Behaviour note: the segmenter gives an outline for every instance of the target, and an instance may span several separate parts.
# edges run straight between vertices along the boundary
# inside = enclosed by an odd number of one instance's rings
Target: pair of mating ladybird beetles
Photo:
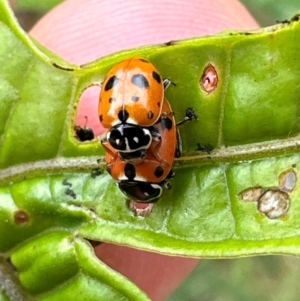
[[[100,142],[106,150],[106,169],[117,183],[119,188],[130,200],[140,203],[152,203],[157,201],[161,195],[164,187],[171,188],[166,179],[173,176],[172,168],[175,157],[179,157],[181,152],[181,140],[170,104],[164,96],[164,91],[172,83],[169,78],[163,80],[157,69],[148,61],[142,58],[129,58],[115,65],[108,73],[102,85],[99,106],[99,120],[107,130]],[[197,118],[193,109],[189,108],[183,121],[178,124]]]

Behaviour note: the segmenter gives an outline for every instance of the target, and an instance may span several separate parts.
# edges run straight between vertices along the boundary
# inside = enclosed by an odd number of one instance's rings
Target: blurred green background
[[[284,256],[262,256],[256,257],[233,259],[204,260],[192,273],[180,287],[166,301],[270,301],[293,301],[300,300],[298,288],[298,281],[300,278],[300,258]],[[274,24],[278,21],[289,19],[300,10],[300,0],[241,0],[260,24],[266,26]],[[16,14],[21,24],[25,30],[29,30],[41,16],[53,7],[63,1],[59,0],[12,0]]]

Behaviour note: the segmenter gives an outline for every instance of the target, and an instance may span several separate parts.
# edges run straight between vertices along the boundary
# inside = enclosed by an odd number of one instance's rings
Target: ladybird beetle
[[[162,110],[164,97],[164,91],[171,83],[169,79],[163,80],[158,71],[152,63],[142,58],[133,57],[122,61],[114,66],[108,73],[102,85],[99,104],[99,117],[100,121],[105,128],[110,128],[117,125],[126,123],[138,125],[144,127],[152,126],[159,118]]]
[[[177,129],[173,112],[168,101],[164,98],[162,113],[158,123],[153,126],[162,139],[157,142],[153,142],[146,152],[145,158],[138,160],[131,161],[123,160],[119,155],[119,153],[112,148],[106,154],[106,162],[107,170],[118,185],[121,191],[132,200],[136,202],[152,203],[157,201],[163,192],[163,187],[170,189],[170,184],[165,180],[173,176],[172,168],[175,157],[180,156],[181,152],[181,142],[179,132]],[[194,119],[197,117],[193,109],[188,109],[186,117],[181,123]]]
[[[104,127],[109,129],[102,140],[102,144],[110,143],[113,148],[123,154],[130,153],[133,157],[134,151],[138,157],[140,153],[145,153],[145,151],[151,144],[152,138],[159,139],[153,126],[159,119],[162,111],[164,99],[164,90],[168,88],[170,84],[173,84],[169,78],[163,80],[158,71],[152,63],[142,58],[134,57],[122,61],[114,66],[108,73],[102,85],[99,102],[99,117],[100,121]]]

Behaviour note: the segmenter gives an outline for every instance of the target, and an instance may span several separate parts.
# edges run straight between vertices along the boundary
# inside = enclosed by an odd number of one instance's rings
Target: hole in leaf
[[[261,187],[253,187],[246,189],[239,193],[239,195],[243,201],[247,202],[251,202],[258,201],[258,200],[265,191],[266,190]]]
[[[216,89],[218,85],[218,75],[216,70],[214,66],[210,64],[208,64],[205,68],[201,77],[200,82],[200,86],[202,90],[208,93],[210,93]]]
[[[286,215],[290,207],[290,198],[288,193],[292,192],[296,185],[297,179],[297,175],[294,169],[288,169],[279,175],[278,183],[278,187],[276,188],[251,187],[246,189],[239,193],[239,197],[246,202],[257,202],[257,207],[260,212],[266,215],[269,219],[274,219],[282,217]]]
[[[87,141],[93,140],[95,135],[94,134],[93,130],[91,128],[87,127],[88,119],[86,115],[86,123],[83,127],[78,125],[74,127],[75,133],[76,138],[82,142]]]
[[[143,217],[147,217],[151,212],[153,208],[153,203],[142,203],[134,202],[133,200],[127,199],[127,206],[136,216]]]
[[[100,135],[105,131],[101,124],[99,120],[98,111],[99,98],[100,90],[100,86],[93,85],[85,89],[81,95],[78,105],[77,111],[77,115],[75,119],[75,123],[74,128],[76,132],[80,130],[80,128],[84,130],[90,128],[93,132],[95,137]],[[81,140],[78,136],[78,134],[74,133],[75,137],[76,135],[80,141]],[[84,133],[83,134],[84,137]]]
[[[288,170],[280,174],[279,179],[279,188],[283,191],[288,192],[292,192],[294,189],[296,185],[297,179],[297,175],[293,168]]]
[[[270,189],[263,194],[258,201],[258,210],[263,213],[269,218],[271,219],[275,219],[281,217],[287,213],[289,209],[290,205],[290,200],[288,194],[282,191],[273,189]]]

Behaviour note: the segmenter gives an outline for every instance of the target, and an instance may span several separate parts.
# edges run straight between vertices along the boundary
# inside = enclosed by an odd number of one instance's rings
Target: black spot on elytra
[[[163,130],[166,129],[170,130],[171,128],[172,130],[173,124],[172,120],[168,117],[164,116],[166,117],[162,117],[161,120],[161,126]]]
[[[154,72],[153,70],[152,75],[155,81],[156,80],[160,85],[161,81],[161,77],[155,70]]]
[[[119,81],[119,80],[116,76],[112,76],[112,78],[111,76],[107,82],[106,83],[104,88],[106,92],[107,91],[113,88]]]
[[[102,124],[103,120],[103,115],[101,115],[103,114],[99,115],[99,119]]]
[[[118,114],[118,116],[119,120],[123,122],[124,124],[129,117],[129,114],[127,110],[125,108],[124,110],[120,110]]]
[[[159,102],[157,102],[158,107],[162,106],[161,105],[161,103]]]
[[[130,163],[126,163],[125,167],[124,168],[124,173],[127,178],[129,179],[127,180],[134,180],[134,179],[136,175],[136,171],[134,165]]]
[[[150,110],[147,115],[148,117],[148,119],[152,119],[154,115],[154,113]]]
[[[149,63],[149,61],[145,59],[141,58],[139,60],[145,63]]]
[[[154,174],[157,178],[161,177],[163,175],[164,171],[164,169],[160,166],[158,166],[155,171]]]
[[[109,99],[109,103],[111,103],[116,101],[116,98],[112,97],[110,98]]]
[[[140,74],[137,74],[132,76],[131,81],[134,85],[138,86],[138,87],[147,89],[149,87],[149,83],[147,79],[144,75]]]
[[[132,96],[131,99],[133,102],[137,102],[139,99],[139,97],[137,96]]]

